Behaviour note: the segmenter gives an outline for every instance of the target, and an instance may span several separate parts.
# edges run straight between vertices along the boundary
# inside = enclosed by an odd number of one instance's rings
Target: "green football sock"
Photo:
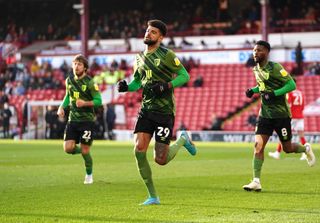
[[[260,178],[261,172],[262,167],[264,160],[259,159],[256,157],[254,157],[253,162],[253,177],[256,178]]]
[[[93,161],[91,156],[89,152],[88,154],[82,154],[82,156],[85,162],[86,171],[87,175],[91,175],[92,173],[93,165]]]
[[[152,174],[151,169],[146,156],[146,152],[135,152],[135,155],[139,171],[142,178],[146,186],[150,197],[157,197],[156,191],[154,185],[153,186]]]
[[[182,147],[186,140],[182,137],[179,137],[174,143],[170,145],[167,157],[166,163],[170,162],[175,156],[181,147]]]
[[[76,144],[72,153],[73,155],[78,154],[82,153],[81,152],[81,148],[78,146]]]
[[[294,143],[293,146],[296,146],[296,153],[301,153],[306,152],[306,147],[304,145],[296,143]]]

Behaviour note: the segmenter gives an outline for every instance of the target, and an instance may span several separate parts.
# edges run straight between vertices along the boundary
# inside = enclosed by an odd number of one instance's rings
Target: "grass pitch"
[[[320,144],[312,145],[319,162],[314,167],[310,168],[305,161],[300,161],[298,154],[288,155],[282,154],[282,160],[274,160],[268,157],[265,158],[262,175],[262,192],[247,192],[242,189],[242,185],[247,184],[252,178],[252,144],[242,143],[197,143],[199,153],[193,158],[182,148],[175,159],[166,166],[159,166],[152,161],[152,148],[148,153],[156,188],[160,197],[161,205],[144,207],[137,205],[146,199],[146,190],[137,170],[133,154],[132,143],[119,143],[103,141],[95,141],[92,150],[94,162],[94,185],[83,185],[85,172],[82,157],[64,154],[62,147],[62,141],[0,141],[0,222],[6,223],[29,222],[67,222],[140,222],[144,223],[181,222],[292,222],[320,222]],[[275,144],[269,144],[266,151],[275,149]]]

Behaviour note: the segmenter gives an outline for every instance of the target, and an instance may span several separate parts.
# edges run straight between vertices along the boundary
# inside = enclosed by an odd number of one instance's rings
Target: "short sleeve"
[[[184,67],[177,56],[175,54],[172,50],[168,50],[166,57],[166,64],[170,69],[171,71],[172,69],[173,73],[175,73],[180,70],[180,69]]]
[[[92,95],[95,95],[99,93],[99,86],[98,85],[94,83],[93,78],[91,81],[90,79],[89,85],[90,86],[88,86]]]
[[[281,64],[277,63],[275,63],[274,66],[274,73],[278,76],[276,77],[284,82],[284,83],[292,79],[291,75],[285,70]]]

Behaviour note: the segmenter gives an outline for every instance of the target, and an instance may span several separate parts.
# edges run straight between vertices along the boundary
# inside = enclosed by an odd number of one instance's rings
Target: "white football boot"
[[[307,160],[307,157],[306,153],[302,153],[302,154],[300,158],[301,161]]]
[[[88,175],[86,174],[84,182],[84,184],[92,184],[93,182],[93,178],[92,174],[90,175]]]
[[[253,180],[252,182],[247,185],[244,185],[243,188],[244,190],[249,191],[253,191],[260,192],[262,189],[260,182]]]
[[[277,151],[273,152],[269,152],[268,155],[273,158],[276,159],[280,159],[280,153]]]
[[[311,147],[312,146],[308,143],[307,142],[304,146],[306,147],[306,153],[305,151],[307,158],[307,162],[310,167],[314,166],[316,162],[316,159]]]

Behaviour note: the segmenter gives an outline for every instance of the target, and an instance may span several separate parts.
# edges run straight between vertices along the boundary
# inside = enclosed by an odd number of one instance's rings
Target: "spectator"
[[[297,70],[296,69],[296,74],[299,75],[303,74],[303,59],[302,48],[301,43],[299,40],[298,44],[295,49],[295,59]]]
[[[38,60],[34,60],[32,63],[31,68],[30,67],[31,74],[35,74],[40,71],[40,67],[37,61]]]
[[[202,130],[212,130],[217,131],[222,130],[222,126],[224,119],[219,117],[216,117],[218,116],[214,113],[213,112],[212,117],[211,124],[209,128],[205,128]]]
[[[93,49],[98,51],[102,49],[102,47],[100,43],[100,37],[96,37],[96,39],[95,37],[96,41],[93,47]]]
[[[8,95],[12,95],[13,91],[13,87],[11,82],[9,81],[8,80],[5,84],[4,91],[3,89],[4,93],[4,94]]]
[[[58,117],[58,119],[56,121],[56,135],[55,135],[57,139],[63,139],[65,127],[67,122],[67,118],[66,118],[67,116],[63,117]]]
[[[177,130],[182,131],[183,130],[187,130],[187,128],[183,121],[182,120],[179,124],[179,126]]]
[[[29,83],[29,89],[34,90],[41,88],[40,87],[38,83],[38,78],[36,77],[31,77]]]
[[[1,117],[3,122],[3,134],[4,138],[10,138],[10,118],[12,117],[12,113],[10,109],[9,110],[9,106],[8,103],[4,103],[4,107],[1,113]]]
[[[48,106],[47,110],[45,114],[45,119],[46,123],[45,130],[45,138],[48,139],[56,139],[59,137],[56,137],[57,132],[56,128],[57,124],[57,108],[55,108],[52,106]]]
[[[0,108],[3,107],[1,106],[5,104],[3,103],[9,103],[9,99],[8,96],[4,93],[5,92],[0,90]]]
[[[63,89],[63,86],[60,80],[56,79],[54,79],[52,84],[52,88],[55,89]]]
[[[253,54],[250,54],[250,55],[247,61],[246,60],[246,65],[245,65],[247,68],[252,67],[254,67],[256,64],[253,57]]]
[[[113,60],[110,65],[110,68],[114,70],[117,70],[119,66],[118,62],[115,60]]]
[[[221,21],[225,21],[229,18],[228,11],[228,0],[219,0],[219,10],[216,12],[218,12],[217,17],[217,19]]]
[[[27,95],[25,102],[24,100],[23,110],[22,125],[22,131],[23,133],[26,132],[28,121],[28,116],[29,112],[28,109],[28,105],[29,99]]]
[[[171,36],[167,46],[168,48],[172,49],[176,48],[176,46],[174,38]]]
[[[198,75],[194,81],[193,84],[194,87],[202,87],[203,85],[203,77],[200,75]]]
[[[115,109],[113,104],[108,104],[107,107],[106,117],[107,127],[107,132],[108,138],[109,140],[113,140],[114,138],[113,130],[114,128],[116,117]]]
[[[128,68],[127,61],[125,59],[121,59],[119,67],[120,70],[127,70]]]
[[[132,50],[131,44],[129,38],[126,37],[125,40],[126,52],[131,52],[131,48]]]
[[[244,44],[243,47],[244,48],[251,48],[252,46],[249,40],[246,39]]]
[[[92,75],[95,75],[101,72],[101,67],[98,62],[98,59],[96,58],[94,58],[93,62],[90,67],[90,72],[91,70]]]
[[[305,75],[309,76],[318,75],[320,74],[320,63],[318,62],[314,62],[316,63],[313,63],[308,66],[308,70]]]
[[[256,125],[257,119],[257,115],[252,112],[251,112],[249,116],[248,115],[247,124],[250,126],[255,127]]]
[[[16,95],[20,95],[20,96],[25,94],[26,90],[21,81],[17,82],[17,88],[16,86],[13,90],[13,94]]]
[[[189,49],[194,45],[192,43],[187,41],[184,36],[183,38],[182,36],[182,40],[180,44],[180,48],[183,49]]]
[[[60,67],[60,69],[63,73],[64,74],[64,78],[66,78],[68,73],[69,73],[71,69],[67,63],[66,60],[64,60]]]
[[[203,40],[201,40],[200,45],[201,43],[201,48],[204,49],[208,49],[208,47],[207,43]]]
[[[219,41],[217,41],[217,49],[224,49],[224,45]]]
[[[95,108],[96,118],[94,125],[95,131],[95,139],[104,139],[105,128],[104,115],[104,110],[103,106],[98,106],[100,107]]]
[[[4,89],[6,81],[7,81],[6,77],[4,73],[3,71],[3,74],[0,70],[0,91],[2,91]]]

